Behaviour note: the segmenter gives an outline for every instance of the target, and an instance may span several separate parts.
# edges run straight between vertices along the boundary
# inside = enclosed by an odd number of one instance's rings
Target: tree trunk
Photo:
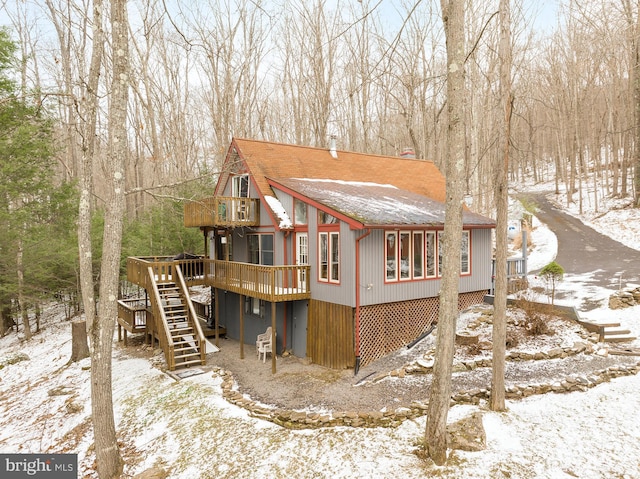
[[[25,297],[24,296],[24,281],[23,242],[20,238],[18,241],[16,262],[17,270],[18,288],[17,297],[19,313],[23,323],[24,329],[25,339],[29,341],[32,337],[31,327],[29,321]]]
[[[92,175],[95,151],[96,128],[98,111],[98,99],[97,94],[104,47],[104,37],[102,25],[102,0],[93,0],[93,27],[92,31],[93,41],[91,61],[86,91],[85,117],[87,121],[84,127],[84,134],[82,140],[82,155],[80,163],[80,192],[78,216],[79,273],[83,307],[85,312],[87,331],[90,331],[94,323],[96,314],[95,287],[93,276],[93,263],[91,233],[91,199],[93,192],[93,182]]]
[[[464,64],[465,57],[464,40],[464,2],[460,0],[441,0],[443,21],[445,26],[447,57],[447,104],[448,108],[447,155],[445,165],[446,193],[445,225],[443,234],[444,250],[442,281],[441,285],[436,352],[429,401],[425,436],[426,452],[437,465],[445,464],[447,457],[446,426],[451,394],[451,377],[454,351],[456,320],[458,313],[459,276],[460,272],[460,248],[462,236],[462,208],[463,192],[465,129],[464,120],[465,93]]]
[[[98,474],[101,479],[117,477],[122,468],[122,461],[117,443],[113,408],[111,356],[117,306],[123,221],[125,202],[125,161],[128,152],[126,122],[129,77],[128,24],[126,9],[126,0],[112,0],[111,4],[112,58],[112,67],[111,92],[109,106],[109,152],[105,167],[106,173],[105,181],[108,195],[104,222],[103,249],[98,312],[91,332],[92,346],[91,356],[92,406],[97,466]]]
[[[634,172],[634,207],[640,207],[640,40],[638,36],[640,33],[640,2],[638,2],[635,20],[633,27],[634,34],[633,37],[633,65],[632,63],[633,72],[632,76],[633,82],[634,119],[634,156],[633,160]]]
[[[507,266],[508,246],[507,242],[508,220],[508,173],[510,150],[512,100],[511,85],[511,65],[510,0],[500,0],[500,25],[501,29],[499,54],[500,58],[500,78],[503,113],[500,130],[501,139],[500,143],[502,150],[498,156],[495,180],[495,199],[497,211],[496,232],[496,268],[493,328],[492,327],[493,350],[490,408],[494,411],[503,411],[505,407],[505,364],[506,342],[506,317],[508,285]]]
[[[71,322],[72,330],[72,348],[71,357],[69,361],[70,363],[79,361],[90,356],[88,341],[86,330],[86,320],[76,320]]]

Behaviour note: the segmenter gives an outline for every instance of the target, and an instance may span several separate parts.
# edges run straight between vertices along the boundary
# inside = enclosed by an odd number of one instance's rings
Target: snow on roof
[[[274,181],[308,198],[345,215],[365,225],[371,226],[400,225],[444,225],[445,213],[445,204],[422,195],[401,189],[389,184],[322,179],[296,178],[294,179],[278,179]],[[463,220],[465,224],[489,226],[494,224],[493,220],[470,212],[465,212]]]
[[[341,180],[327,179],[300,178],[292,178],[292,180],[297,180],[313,182],[336,183],[338,184],[360,186],[376,186],[390,188],[399,189],[395,186],[390,184],[381,184],[372,182],[352,181]]]
[[[290,218],[285,209],[281,203],[278,199],[272,196],[266,195],[265,198],[269,206],[276,216],[279,222],[279,229],[289,229],[293,227],[293,223]]]

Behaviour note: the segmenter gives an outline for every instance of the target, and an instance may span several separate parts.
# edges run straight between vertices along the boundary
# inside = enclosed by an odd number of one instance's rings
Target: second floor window
[[[339,240],[339,232],[319,232],[319,281],[326,282],[339,283],[340,277],[340,263]]]
[[[233,176],[232,181],[232,196],[235,197],[248,198],[249,194],[249,178],[246,174],[244,175],[239,175]]]
[[[297,225],[308,225],[307,212],[307,204],[300,200],[294,198],[294,223]]]
[[[274,244],[273,234],[251,234],[247,236],[249,257],[248,262],[253,264],[268,265],[274,265]]]

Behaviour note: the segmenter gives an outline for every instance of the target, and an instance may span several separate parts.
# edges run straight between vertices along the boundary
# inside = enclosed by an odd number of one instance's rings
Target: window
[[[340,277],[340,266],[339,243],[339,232],[319,232],[319,280],[324,282],[339,283]]]
[[[437,239],[438,261],[438,273],[437,271],[438,276],[442,276],[443,264],[444,251],[443,238],[443,231],[438,231],[437,234]]]
[[[328,233],[319,233],[319,244],[320,242],[319,250],[320,258],[319,279],[322,281],[328,281],[328,257],[329,253],[328,240]]]
[[[338,223],[338,219],[330,214],[319,210],[318,213],[318,224],[336,224]]]
[[[249,297],[247,296],[245,300],[245,314],[252,314],[263,318],[265,313],[265,303],[264,301],[254,297]]]
[[[307,204],[300,200],[294,198],[294,223],[297,225],[308,225],[307,212]]]
[[[249,188],[249,178],[247,174],[241,175],[233,176],[232,181],[232,196],[237,197],[248,198]]]
[[[400,256],[400,280],[407,280],[412,278],[412,268],[411,241],[411,232],[400,232],[399,250]]]
[[[384,233],[385,243],[385,281],[390,282],[441,277],[444,253],[444,249],[442,245],[443,231],[388,231]],[[470,230],[462,231],[461,250],[461,267],[460,274],[471,274]]]
[[[426,237],[426,278],[432,278],[436,276],[436,264],[435,260],[436,256],[436,233],[432,231],[428,231],[425,233]]]
[[[274,257],[273,234],[250,234],[248,237],[249,263],[265,265],[274,265]]]
[[[424,236],[423,232],[413,232],[413,276],[416,280],[424,277]]]
[[[331,263],[330,282],[339,282],[339,233],[335,232],[330,232],[330,249]]]
[[[470,231],[462,231],[461,250],[461,274],[470,274]]]
[[[385,247],[386,281],[393,281],[397,280],[397,236],[398,236],[396,232],[386,232],[385,237]]]
[[[462,233],[461,243],[460,274],[470,274],[470,231],[464,230]],[[442,243],[443,231],[438,231],[438,275],[441,276],[443,268],[442,268],[444,252],[444,248]]]

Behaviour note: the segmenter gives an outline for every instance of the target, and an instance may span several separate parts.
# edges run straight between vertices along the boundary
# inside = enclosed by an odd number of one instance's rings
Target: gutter
[[[366,233],[356,238],[356,264],[355,287],[355,297],[356,301],[355,316],[355,351],[356,361],[354,375],[357,375],[359,371],[361,358],[360,357],[360,241],[371,234],[371,230],[367,228]]]

